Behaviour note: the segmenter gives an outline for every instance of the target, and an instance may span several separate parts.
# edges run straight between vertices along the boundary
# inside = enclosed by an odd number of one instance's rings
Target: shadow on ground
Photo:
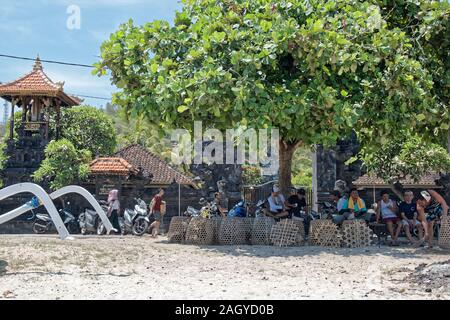
[[[6,261],[2,260],[0,260],[0,276],[4,275],[6,273],[6,269],[8,265],[8,263]]]
[[[213,246],[195,246],[202,250],[213,253],[217,253],[235,256],[244,256],[265,258],[276,257],[307,257],[325,254],[331,254],[345,257],[362,256],[388,256],[398,258],[422,258],[427,255],[449,255],[450,251],[441,249],[436,247],[432,249],[418,248],[407,246],[394,247],[373,245],[368,247],[356,248],[336,248],[313,246],[287,247],[267,246],[253,246],[249,245],[231,246],[223,246],[215,245]],[[161,241],[161,243],[169,243],[166,241]]]

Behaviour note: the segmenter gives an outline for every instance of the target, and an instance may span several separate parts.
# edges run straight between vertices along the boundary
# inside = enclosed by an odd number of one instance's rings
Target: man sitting
[[[405,231],[407,237],[411,244],[415,243],[411,234],[417,227],[419,234],[419,239],[423,239],[423,229],[420,221],[418,221],[417,206],[415,202],[413,202],[414,195],[412,191],[406,191],[404,194],[404,201],[400,204],[399,208],[399,212],[401,216],[402,222],[402,227]]]
[[[378,202],[377,211],[377,222],[380,222],[381,218],[386,225],[390,235],[393,241],[392,244],[394,246],[398,246],[397,240],[401,229],[401,223],[398,218],[397,214],[398,210],[397,204],[391,199],[387,191],[382,191],[381,195],[382,199]],[[394,234],[394,224],[398,225],[397,226],[397,230]]]
[[[309,232],[310,223],[311,219],[307,213],[306,192],[304,189],[297,190],[296,188],[291,188],[291,195],[286,202],[286,208],[288,206],[289,218],[296,219],[303,221],[305,230],[305,235],[307,236]]]
[[[332,200],[336,208],[336,212],[333,216],[333,221],[335,224],[339,224],[339,225],[343,223],[343,221],[348,220],[351,216],[352,215],[348,208],[348,200],[346,196],[345,195],[341,197],[341,195],[340,191],[336,190],[335,190],[331,192],[331,194]]]
[[[226,217],[228,213],[228,209],[226,208],[227,204],[226,203],[222,198],[222,194],[218,192],[214,194],[216,195],[215,196],[214,203],[216,206],[219,213],[222,217]]]
[[[370,213],[368,213],[365,203],[363,199],[359,197],[359,193],[357,189],[353,188],[350,192],[350,195],[346,209],[350,212],[350,214],[348,218],[349,220],[358,219],[364,220],[368,222],[370,221]]]
[[[285,205],[285,199],[283,195],[277,190],[279,189],[274,189],[274,191],[272,191],[271,195],[268,199],[269,207],[269,211],[267,215],[276,219],[285,218],[289,216],[289,212],[286,210]]]

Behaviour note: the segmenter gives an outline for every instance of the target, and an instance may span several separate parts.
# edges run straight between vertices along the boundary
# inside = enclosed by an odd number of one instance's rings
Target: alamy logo
[[[193,138],[188,130],[182,129],[172,130],[171,139],[175,146],[172,151],[172,162],[174,165],[187,164],[236,164],[240,165],[247,164],[260,166],[263,175],[274,175],[278,173],[279,163],[279,129],[261,129],[259,130],[240,127],[236,129],[227,129],[225,133],[217,129],[208,129],[203,132],[203,124],[200,120],[194,123],[194,134]]]
[[[69,15],[67,19],[66,25],[69,30],[80,30],[81,28],[81,10],[79,6],[75,5],[71,5],[67,7],[66,13]]]

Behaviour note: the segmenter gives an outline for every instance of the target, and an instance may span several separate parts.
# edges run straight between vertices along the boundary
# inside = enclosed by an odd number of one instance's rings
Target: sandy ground
[[[168,244],[165,238],[154,240],[147,237],[78,237],[72,241],[61,241],[53,236],[0,236],[0,299],[315,299],[450,299],[450,252],[439,249],[430,249],[403,247],[397,248],[372,246],[364,249],[332,249],[316,247],[283,248],[254,246],[226,247],[215,246],[203,247]]]

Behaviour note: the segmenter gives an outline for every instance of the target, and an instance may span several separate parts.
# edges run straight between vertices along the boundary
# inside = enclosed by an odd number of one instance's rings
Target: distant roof
[[[65,83],[54,83],[43,71],[42,64],[38,56],[32,71],[24,76],[12,82],[4,84],[0,84],[0,96],[11,102],[12,97],[22,96],[26,95],[31,96],[42,96],[59,98],[65,106],[73,106],[81,104],[82,100],[76,97],[71,96],[65,93],[63,87]]]
[[[398,181],[405,187],[415,188],[422,187],[438,187],[435,181],[440,179],[440,175],[437,173],[431,173],[421,177],[416,183],[411,177],[406,177],[408,178]],[[354,185],[360,187],[387,187],[390,185],[382,179],[375,175],[367,174],[353,182]]]
[[[98,158],[91,162],[90,166],[91,174],[94,175],[111,175],[126,176],[137,173],[137,170],[130,164],[122,158]]]
[[[145,176],[153,176],[151,184],[170,184],[174,182],[184,185],[188,185],[195,186],[195,183],[193,179],[185,175],[173,168],[167,163],[156,156],[140,145],[133,144],[117,152],[115,156],[123,158],[137,169],[142,171]]]

